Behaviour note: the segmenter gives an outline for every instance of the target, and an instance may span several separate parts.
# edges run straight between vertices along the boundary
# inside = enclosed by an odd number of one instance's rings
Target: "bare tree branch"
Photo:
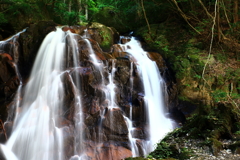
[[[203,79],[205,83],[203,84],[207,83],[206,79],[204,77],[205,72],[206,68],[207,64],[208,65],[211,55],[213,42],[214,36],[214,30],[216,22],[217,12],[217,8],[218,0],[216,0],[215,3],[215,10],[214,14],[215,12],[213,19],[212,31],[212,35],[210,45],[208,56],[207,60],[204,66],[202,74],[202,79]]]
[[[149,34],[151,34],[151,29],[147,18],[144,6],[143,1],[144,0],[141,0],[141,4],[144,15],[148,28]]]
[[[195,31],[199,34],[202,34],[196,29],[189,23],[188,18],[183,12],[178,5],[177,1],[176,0],[172,0],[173,2],[176,6],[181,15],[184,19],[194,31]]]

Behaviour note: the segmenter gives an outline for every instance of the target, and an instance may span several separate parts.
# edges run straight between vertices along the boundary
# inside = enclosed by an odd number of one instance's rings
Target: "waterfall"
[[[114,77],[116,69],[115,66],[115,62],[113,59],[112,62],[111,71],[108,76],[109,82],[109,84],[107,86],[107,98],[109,101],[108,109],[109,107],[109,109],[118,108],[118,107],[115,102],[115,89],[116,87],[114,81]]]
[[[20,84],[14,99],[16,102],[12,107],[12,112],[10,112],[8,121],[14,120],[14,124],[12,133],[6,144],[0,146],[7,160],[81,160],[96,159],[100,160],[109,159],[117,160],[131,156],[135,157],[145,155],[154,150],[154,145],[162,139],[164,135],[172,129],[172,124],[171,120],[165,117],[165,106],[163,96],[163,87],[165,83],[161,76],[156,63],[148,58],[148,53],[144,51],[138,41],[133,38],[128,38],[126,44],[120,45],[122,48],[121,52],[125,52],[129,55],[123,58],[126,59],[115,58],[109,54],[108,56],[100,50],[97,50],[98,44],[91,40],[87,30],[82,37],[69,31],[63,32],[61,28],[57,28],[56,31],[50,32],[45,38],[39,50],[27,84],[23,84],[17,67],[18,57],[17,49],[14,52],[15,70],[20,80]],[[139,97],[145,104],[136,103]],[[144,117],[140,120],[135,116],[141,116]],[[141,78],[136,80],[136,75]]]
[[[17,75],[19,78],[20,83],[17,90],[16,94],[14,98],[15,103],[10,106],[11,109],[9,110],[8,114],[8,118],[6,123],[12,121],[14,118],[17,110],[15,109],[18,109],[20,105],[21,94],[22,90],[22,79],[18,69],[18,67],[14,62],[14,65],[15,71]]]
[[[147,118],[149,122],[150,140],[143,143],[143,149],[145,154],[146,154],[154,150],[155,146],[167,133],[173,129],[172,121],[165,116],[166,113],[164,109],[163,88],[165,83],[161,76],[158,68],[155,62],[148,58],[148,53],[143,50],[141,46],[139,40],[138,42],[133,36],[130,41],[123,45],[123,49],[128,53],[133,60],[142,79],[144,88],[144,98],[147,114]]]
[[[74,138],[74,153],[75,155],[79,155],[83,154],[83,148],[84,148],[82,144],[83,140],[83,123],[82,106],[80,88],[81,90],[80,78],[77,72],[74,72],[75,82],[71,76],[69,76],[69,78],[74,90],[74,96],[75,102],[74,104],[75,108],[75,112],[74,116],[75,120],[75,128],[74,133],[75,131]],[[73,66],[68,66],[66,67],[71,67],[75,68],[75,69],[79,67],[79,54],[78,50],[77,39],[75,38],[76,34],[74,34],[69,31],[67,33],[68,37],[69,35],[68,41],[70,49],[69,47],[68,51],[69,50],[68,56],[72,54],[73,64]]]
[[[0,46],[1,50],[9,50],[10,53],[9,53],[13,58],[15,63],[17,64],[19,59],[19,55],[18,50],[19,50],[18,46],[19,48],[18,39],[20,34],[26,31],[26,29],[23,30],[12,36],[5,41],[0,41]]]
[[[13,132],[6,145],[20,160],[30,160],[37,159],[42,160],[63,159],[62,142],[62,135],[60,129],[56,127],[56,123],[55,119],[62,105],[62,94],[63,90],[62,83],[60,78],[62,69],[61,68],[61,61],[63,56],[65,44],[64,41],[64,33],[59,27],[56,32],[49,33],[43,42],[40,48],[31,73],[30,80],[26,86],[24,94],[23,99],[16,112],[16,116],[14,121]]]

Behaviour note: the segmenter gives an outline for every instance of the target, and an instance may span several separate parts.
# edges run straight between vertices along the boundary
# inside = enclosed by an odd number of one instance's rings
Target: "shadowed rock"
[[[118,109],[113,108],[115,109],[110,109],[108,110],[104,120],[103,121],[103,127],[104,127],[109,130],[110,133],[120,135],[127,135],[128,133],[128,129],[125,121],[121,111],[122,110]]]
[[[11,100],[13,100],[13,97],[15,93],[17,90],[19,83],[19,78],[17,75],[15,66],[13,62],[12,63],[12,58],[9,54],[5,53],[0,53],[0,114],[0,119],[5,120],[6,120],[7,116],[7,105],[10,104]]]

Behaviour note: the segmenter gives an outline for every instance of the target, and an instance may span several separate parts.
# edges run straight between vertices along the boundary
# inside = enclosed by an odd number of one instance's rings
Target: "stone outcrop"
[[[118,43],[119,39],[119,34],[115,29],[110,27],[106,27],[106,26],[99,23],[94,22],[89,26],[88,31],[89,34],[93,40],[97,41],[103,50],[104,51],[110,51],[111,46],[116,43]]]
[[[36,24],[31,24],[27,29],[26,27],[26,31],[19,35],[18,45],[20,46],[18,49],[18,59],[19,59],[17,63],[19,67],[19,70],[23,78],[27,78],[29,75],[39,48],[42,42],[45,37],[49,32],[54,31],[57,24],[52,21],[41,21]]]
[[[13,98],[16,91],[20,82],[19,81],[18,73],[17,73],[15,64],[12,60],[12,57],[7,53],[0,53],[0,110],[1,116],[0,114],[2,120],[6,120],[7,116],[7,107]]]
[[[130,108],[132,105],[132,119],[136,128],[132,137],[140,139],[138,143],[138,148],[141,144],[140,140],[149,139],[149,134],[147,130],[147,121],[146,110],[144,104],[144,91],[142,82],[135,63],[121,48],[119,44],[113,44],[119,41],[119,35],[113,28],[109,28],[100,24],[93,23],[86,32],[85,28],[80,26],[64,27],[62,31],[68,31],[72,32],[77,43],[78,62],[80,66],[76,68],[72,67],[74,63],[72,56],[74,48],[71,46],[70,37],[66,37],[66,53],[63,63],[63,67],[67,70],[61,75],[61,79],[64,85],[63,107],[59,114],[56,118],[57,126],[63,128],[64,143],[64,147],[66,158],[69,159],[76,151],[82,153],[82,148],[77,147],[73,148],[76,133],[74,131],[75,127],[76,115],[79,111],[75,109],[77,92],[81,93],[82,110],[83,118],[82,131],[78,131],[84,133],[84,152],[88,158],[99,160],[108,159],[120,159],[132,156],[128,136],[129,132],[127,126],[126,117],[130,118]],[[0,89],[1,101],[4,102],[15,94],[19,84],[19,78],[14,67],[14,63],[19,66],[20,73],[23,77],[23,83],[27,80],[29,74],[39,47],[45,35],[54,30],[56,25],[52,22],[41,22],[38,24],[33,24],[24,32],[17,36],[15,40],[7,41],[15,44],[16,50],[9,53],[5,52],[0,54]],[[115,71],[113,81],[115,85],[115,101],[113,102],[116,107],[111,108],[107,107],[110,103],[107,97],[106,88],[110,81],[108,76],[114,68]],[[169,72],[163,59],[159,53],[149,52],[149,58],[156,62],[162,75],[167,75]],[[167,88],[170,94],[176,91],[170,79],[165,78],[167,81]],[[0,106],[1,113],[5,113],[3,118],[6,119],[7,106]],[[94,52],[97,62],[93,61],[90,46]],[[126,43],[130,39],[126,39],[121,42]],[[174,99],[173,96],[170,100]],[[103,52],[108,51],[109,53]]]

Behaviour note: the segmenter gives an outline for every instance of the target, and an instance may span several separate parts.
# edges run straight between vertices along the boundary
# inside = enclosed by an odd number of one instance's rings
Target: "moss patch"
[[[114,34],[118,34],[113,30],[115,29],[112,29],[102,24],[98,23],[92,23],[90,27],[89,27],[92,31],[92,33],[91,38],[98,42],[100,46],[103,50],[104,51],[109,51],[111,47],[114,43]]]

